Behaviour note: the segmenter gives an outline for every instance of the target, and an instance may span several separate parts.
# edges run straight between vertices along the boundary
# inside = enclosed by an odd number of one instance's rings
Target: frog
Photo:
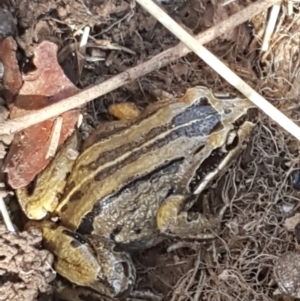
[[[181,240],[196,241],[215,238],[220,230],[221,221],[228,204],[224,204],[219,211],[211,215],[199,212],[188,212],[197,203],[206,201],[199,199],[201,193],[207,189],[216,178],[221,177],[244,148],[255,125],[255,107],[249,99],[225,94],[218,95],[205,86],[196,86],[188,89],[182,97],[162,100],[151,104],[142,112],[133,118],[108,122],[93,133],[90,138],[82,146],[80,136],[76,131],[66,142],[50,163],[37,177],[32,188],[19,188],[16,193],[22,209],[34,226],[41,228],[45,247],[55,255],[54,269],[64,278],[80,287],[87,287],[100,294],[112,298],[123,299],[131,293],[136,280],[136,272],[131,255],[132,251],[148,249],[169,238],[176,238]]]

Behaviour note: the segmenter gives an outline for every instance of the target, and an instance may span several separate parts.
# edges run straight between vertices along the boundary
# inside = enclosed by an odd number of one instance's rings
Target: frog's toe
[[[116,297],[123,297],[128,295],[131,291],[136,279],[136,273],[135,268],[131,259],[130,255],[126,252],[116,250],[116,245],[111,240],[93,235],[88,235],[87,238],[90,244],[96,253],[97,260],[102,269],[101,270],[97,277],[100,282],[106,282],[108,287],[110,291],[109,296]]]

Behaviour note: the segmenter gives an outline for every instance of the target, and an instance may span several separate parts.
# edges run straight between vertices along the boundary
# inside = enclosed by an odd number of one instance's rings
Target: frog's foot
[[[57,272],[65,278],[76,285],[88,287],[93,289],[101,294],[114,298],[114,297],[125,296],[129,294],[135,281],[135,269],[130,257],[127,253],[115,251],[115,244],[110,240],[100,237],[96,237],[92,235],[84,236],[71,231],[63,226],[58,226],[50,222],[46,221],[41,223],[40,227],[42,231],[44,240],[46,246],[56,257],[54,267]]]
[[[159,208],[156,216],[156,220],[157,226],[161,233],[171,236],[175,236],[179,237],[183,239],[212,239],[219,235],[222,217],[226,209],[225,205],[218,214],[208,215],[196,212],[189,212],[183,211],[183,207],[186,201],[185,197],[180,195],[175,195],[166,200]]]

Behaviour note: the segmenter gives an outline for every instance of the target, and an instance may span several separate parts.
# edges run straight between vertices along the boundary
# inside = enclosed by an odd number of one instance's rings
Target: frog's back
[[[157,232],[155,222],[155,217],[158,207],[167,197],[181,189],[187,181],[186,173],[193,159],[194,154],[204,147],[207,138],[213,129],[219,124],[220,116],[211,106],[200,106],[196,104],[187,104],[179,102],[163,107],[134,122],[127,128],[121,130],[107,138],[102,139],[90,147],[78,158],[67,185],[66,194],[58,210],[62,220],[66,224],[84,234],[95,234],[111,238],[117,242],[126,244],[137,243],[141,245],[153,245]]]

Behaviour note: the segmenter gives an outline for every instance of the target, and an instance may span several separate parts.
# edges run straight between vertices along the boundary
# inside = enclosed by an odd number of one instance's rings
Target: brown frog
[[[78,146],[77,134],[72,136],[46,169],[38,176],[34,190],[30,195],[26,188],[19,189],[17,193],[21,206],[29,218],[39,220],[51,215],[59,220],[58,224],[47,220],[39,222],[46,246],[56,255],[55,269],[61,275],[79,286],[86,286],[104,295],[111,297],[122,297],[129,293],[135,281],[135,269],[127,251],[151,247],[170,236],[195,240],[213,238],[219,231],[221,218],[226,206],[221,209],[219,214],[209,216],[199,213],[189,215],[189,211],[203,190],[208,189],[212,180],[223,173],[243,147],[244,140],[248,137],[254,125],[248,118],[253,104],[247,99],[224,97],[217,97],[207,88],[198,86],[190,89],[181,99],[161,101],[151,105],[139,116],[131,120],[109,124],[94,135],[95,142],[87,146],[76,159],[70,155]]]

